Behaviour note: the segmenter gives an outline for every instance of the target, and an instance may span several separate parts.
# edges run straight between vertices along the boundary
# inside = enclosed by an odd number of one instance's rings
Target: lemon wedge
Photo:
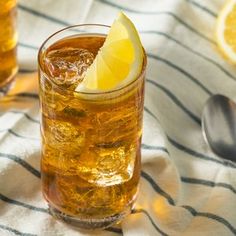
[[[217,43],[219,47],[222,52],[231,62],[235,64],[236,62],[236,32],[235,28],[236,24],[236,0],[229,0],[225,5],[219,14],[217,21],[216,28],[216,37]]]
[[[141,42],[137,31],[135,27],[131,21],[121,12],[118,17],[114,22],[111,27],[105,41],[103,45],[99,50],[98,53],[93,62],[87,70],[84,78],[82,82],[77,86],[76,91],[107,91],[115,89],[127,84],[136,79],[141,72],[144,58],[144,54]]]

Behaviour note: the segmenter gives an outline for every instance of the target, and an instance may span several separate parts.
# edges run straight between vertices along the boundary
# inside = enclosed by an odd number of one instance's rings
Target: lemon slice
[[[236,0],[231,0],[226,3],[226,4],[221,11],[218,17],[216,28],[216,35],[217,43],[219,47],[222,52],[231,62],[236,63]]]
[[[106,91],[115,89],[129,83],[134,80],[141,72],[144,58],[144,54],[141,42],[139,36],[135,27],[131,21],[121,12],[118,17],[114,22],[111,27],[109,32],[103,45],[100,49],[98,53],[93,62],[87,70],[84,78],[82,82],[77,86],[76,91]]]

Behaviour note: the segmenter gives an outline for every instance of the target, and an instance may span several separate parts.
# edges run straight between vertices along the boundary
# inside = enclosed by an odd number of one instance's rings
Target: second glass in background
[[[17,4],[17,0],[0,0],[0,96],[5,94],[10,88],[12,83],[13,82],[18,70],[17,59],[17,39],[16,24]]]

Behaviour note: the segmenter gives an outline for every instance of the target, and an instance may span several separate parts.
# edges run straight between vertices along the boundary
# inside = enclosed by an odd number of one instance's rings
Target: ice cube
[[[77,167],[77,174],[84,180],[91,184],[101,186],[108,186],[120,184],[128,181],[132,178],[134,170],[134,166],[136,155],[136,150],[133,145],[128,146],[124,146],[111,148],[101,148],[103,147],[97,148],[98,147],[89,148],[89,152],[81,154]]]
[[[73,89],[84,79],[85,73],[87,69],[92,63],[94,59],[94,55],[86,49],[67,47],[63,48],[49,51],[44,59],[45,68],[46,72],[50,75],[56,84],[69,88]]]
[[[45,138],[47,143],[52,147],[60,150],[64,150],[67,152],[73,152],[79,155],[85,144],[85,135],[83,131],[79,129],[79,127],[72,124],[71,123],[57,120],[57,121],[49,119],[47,119],[46,128],[47,132],[45,134]]]

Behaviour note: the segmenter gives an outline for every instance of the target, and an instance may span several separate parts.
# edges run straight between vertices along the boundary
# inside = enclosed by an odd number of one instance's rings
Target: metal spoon
[[[214,95],[208,99],[204,107],[202,115],[202,131],[205,138],[214,153],[225,159],[227,159],[236,162],[236,104],[232,100],[222,95],[218,94]]]

